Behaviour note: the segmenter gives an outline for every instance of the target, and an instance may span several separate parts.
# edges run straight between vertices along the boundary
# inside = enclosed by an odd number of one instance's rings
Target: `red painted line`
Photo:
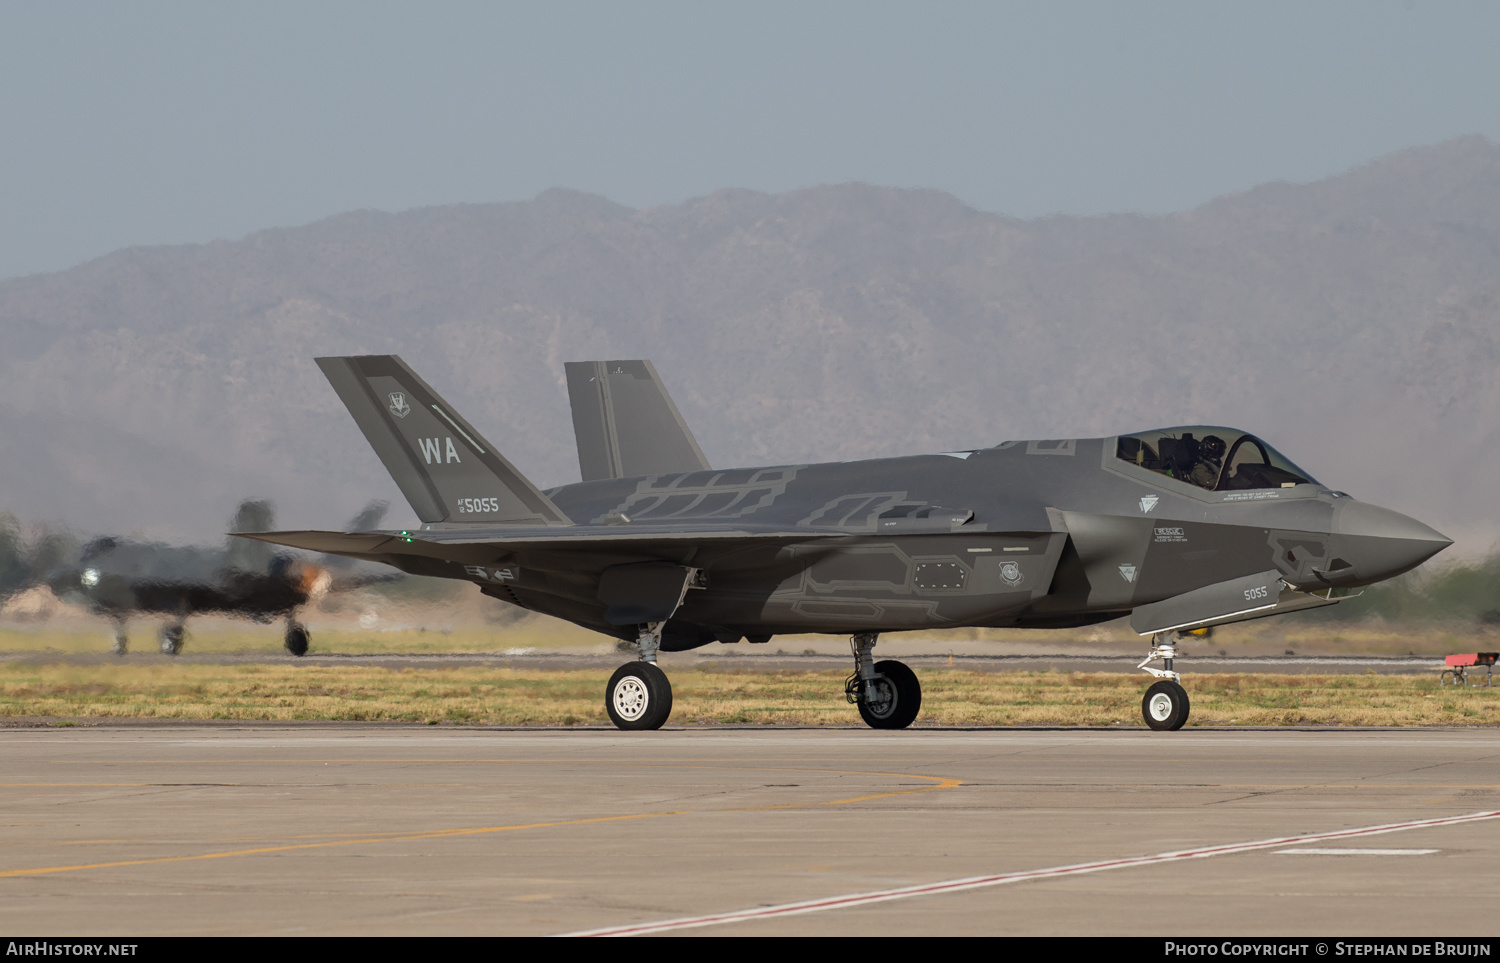
[[[1039,879],[1045,879],[1247,852],[1280,846],[1375,835],[1500,818],[1500,811],[1485,811],[1465,815],[1388,824],[1300,836],[1291,836],[1133,857],[1069,865],[1036,870],[966,878],[879,891],[838,896],[695,917],[689,917],[559,934],[565,936],[627,936],[809,913],[886,901],[961,891]]]

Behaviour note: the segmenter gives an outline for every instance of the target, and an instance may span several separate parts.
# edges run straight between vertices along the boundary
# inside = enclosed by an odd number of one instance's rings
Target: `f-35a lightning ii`
[[[1151,729],[1176,730],[1189,718],[1189,700],[1173,664],[1180,632],[1334,604],[1365,586],[1410,570],[1450,544],[1450,539],[1413,519],[1322,485],[1259,438],[1231,428],[1193,426],[1086,439],[1008,441],[990,448],[851,462],[711,470],[648,361],[581,362],[566,366],[583,482],[541,492],[397,356],[319,358],[317,362],[423,523],[418,530],[359,533],[300,531],[246,536],[284,545],[386,563],[409,573],[473,581],[485,594],[634,643],[640,657],[613,675],[604,694],[608,716],[622,729],[654,729],[669,717],[673,693],[655,655],[716,643],[762,643],[781,633],[849,634],[855,661],[845,694],[874,728],[904,728],[919,714],[922,688],[910,667],[873,657],[880,633],[965,626],[1060,628],[1123,618],[1152,643],[1140,667],[1157,678],[1143,696],[1142,715]]]
[[[128,648],[127,621],[145,613],[168,618],[159,633],[160,650],[167,655],[179,655],[186,639],[185,622],[190,615],[207,613],[228,614],[265,622],[285,618],[284,647],[296,657],[307,653],[310,633],[295,617],[299,607],[318,600],[331,589],[385,580],[389,577],[358,577],[276,551],[270,545],[232,539],[225,548],[178,546],[106,536],[88,541],[77,564],[53,571],[46,581],[58,597],[78,601],[113,623],[113,652],[122,656]],[[241,503],[231,524],[235,533],[264,531],[273,526],[274,512],[269,502],[251,499]],[[377,527],[386,509],[386,502],[373,502],[349,521],[349,528],[360,532]]]

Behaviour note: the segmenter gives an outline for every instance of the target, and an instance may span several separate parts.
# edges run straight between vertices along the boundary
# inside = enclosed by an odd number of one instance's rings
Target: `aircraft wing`
[[[375,557],[389,555],[413,555],[448,560],[462,560],[475,549],[483,549],[485,557],[493,557],[493,549],[519,550],[526,549],[581,550],[683,542],[730,544],[737,542],[788,543],[843,537],[849,533],[836,531],[723,529],[715,530],[606,525],[539,529],[468,529],[439,531],[350,533],[312,530],[241,534],[237,536],[321,553],[359,557]]]

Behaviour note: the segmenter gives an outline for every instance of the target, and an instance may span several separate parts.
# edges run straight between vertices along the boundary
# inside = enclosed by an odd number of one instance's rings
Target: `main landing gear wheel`
[[[606,688],[605,706],[611,721],[619,728],[625,730],[652,730],[660,728],[668,719],[672,708],[672,691],[668,678],[654,663],[636,662],[622,666],[613,674]]]
[[[1184,688],[1173,680],[1162,680],[1155,683],[1147,690],[1142,703],[1142,714],[1147,725],[1154,730],[1176,730],[1181,728],[1188,719],[1190,708],[1188,696]]]
[[[288,652],[294,656],[301,657],[305,655],[309,648],[309,634],[305,627],[299,623],[291,622],[287,627],[284,638],[284,646]]]
[[[182,649],[184,643],[185,633],[184,627],[179,624],[166,625],[161,629],[159,638],[160,650],[163,654],[174,656],[178,655]]]
[[[866,724],[875,729],[902,729],[908,727],[919,713],[921,704],[921,687],[916,674],[902,662],[885,660],[874,664],[876,676],[873,683],[862,685],[859,693],[858,710]]]

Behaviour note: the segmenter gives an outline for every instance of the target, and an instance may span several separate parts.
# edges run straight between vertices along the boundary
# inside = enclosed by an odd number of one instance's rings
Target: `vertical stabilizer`
[[[572,524],[568,518],[446,402],[395,355],[317,358],[318,364],[420,519],[425,523],[456,522],[523,524]]]
[[[269,571],[276,548],[263,542],[259,546],[254,541],[229,537],[226,542],[227,548],[226,567],[233,570],[263,574]],[[270,500],[244,499],[230,522],[229,533],[251,533],[268,532],[275,528],[275,509]]]
[[[565,367],[581,473],[584,481],[705,470],[711,467],[649,360],[568,362]]]

